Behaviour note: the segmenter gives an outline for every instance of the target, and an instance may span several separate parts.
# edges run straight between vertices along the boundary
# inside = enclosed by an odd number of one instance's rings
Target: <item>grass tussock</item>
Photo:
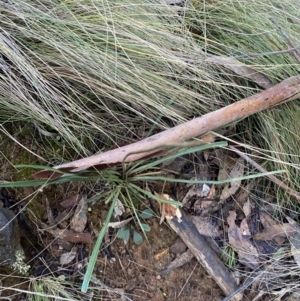
[[[144,126],[148,130],[153,127],[164,128],[170,125],[163,120],[163,116],[176,123],[211,110],[222,103],[215,95],[224,95],[226,88],[218,75],[194,64],[204,60],[205,56],[184,26],[183,19],[167,6],[149,1],[113,1],[105,2],[96,0],[67,2],[55,1],[1,1],[0,39],[1,79],[0,99],[2,104],[0,114],[2,123],[21,120],[35,123],[42,129],[46,128],[54,130],[78,153],[84,155],[90,154],[100,147],[128,143],[131,139],[138,139],[137,128]]]

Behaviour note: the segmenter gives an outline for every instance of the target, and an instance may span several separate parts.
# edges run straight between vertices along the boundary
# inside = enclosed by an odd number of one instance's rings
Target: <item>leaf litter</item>
[[[177,160],[180,164],[169,164],[166,168],[184,174],[184,178],[205,180],[222,179],[231,179],[232,183],[223,185],[214,185],[206,184],[196,185],[176,184],[176,192],[172,191],[165,185],[159,186],[156,195],[162,198],[183,200],[189,216],[200,233],[204,235],[213,252],[220,255],[228,244],[234,252],[238,269],[243,271],[244,275],[263,266],[269,270],[270,258],[278,256],[280,250],[286,250],[290,246],[290,253],[296,265],[299,265],[299,247],[296,227],[287,216],[288,223],[276,220],[263,210],[266,206],[258,207],[252,191],[255,186],[252,181],[234,180],[248,173],[250,169],[246,165],[245,160],[224,149],[207,151]],[[85,195],[74,195],[60,202],[61,208],[55,217],[51,216],[51,208],[47,208],[48,215],[46,223],[40,224],[40,232],[43,237],[47,233],[52,236],[54,247],[54,241],[58,242],[57,247],[51,254],[59,258],[57,270],[62,269],[67,266],[78,266],[84,258],[80,255],[82,249],[78,245],[89,245],[92,241],[92,234],[96,232],[88,217],[88,208]],[[179,251],[174,252],[171,241],[163,239],[164,243],[155,251],[155,255],[149,256],[144,260],[144,255],[134,254],[135,258],[140,264],[145,265],[150,263],[152,258],[157,261],[156,265],[156,271],[165,277],[174,277],[174,269],[183,269],[190,264],[194,255],[184,244]],[[108,244],[103,245],[103,250],[107,258],[112,257],[111,252],[116,256],[133,256],[127,248],[131,248],[131,241],[129,237],[127,247],[122,251],[118,251],[114,245],[113,230],[122,228],[132,221],[133,217],[126,217],[126,209],[121,202],[117,202],[114,219],[118,219],[109,224],[110,229],[107,234]],[[162,216],[167,219],[179,213],[177,208],[169,205],[159,206],[162,210]],[[151,236],[156,224],[150,214],[144,209],[143,216],[150,219],[151,231],[147,235]],[[143,238],[138,232],[134,232],[132,239],[141,244]],[[256,231],[252,231],[253,225],[258,219],[259,225]],[[279,269],[273,266],[271,272],[278,274]],[[145,244],[135,245],[134,251],[138,250]],[[114,269],[115,263],[107,261],[108,265]],[[49,236],[45,241],[45,245],[49,245]],[[164,225],[157,225],[157,229],[161,229]],[[118,259],[124,264],[124,259]],[[272,280],[264,279],[266,283]],[[254,222],[254,216],[258,217]],[[264,288],[267,292],[271,290]],[[268,257],[266,262],[266,253]],[[103,220],[102,216],[99,220]]]

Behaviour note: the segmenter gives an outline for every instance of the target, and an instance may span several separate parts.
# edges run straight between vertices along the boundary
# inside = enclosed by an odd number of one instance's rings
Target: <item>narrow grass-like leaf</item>
[[[280,170],[276,171],[263,173],[260,173],[252,175],[243,176],[243,177],[230,178],[223,180],[218,181],[210,180],[193,180],[181,179],[177,179],[161,176],[144,176],[142,175],[133,177],[131,180],[134,181],[166,181],[176,183],[198,184],[220,184],[229,183],[234,181],[238,181],[252,179],[274,174],[284,173],[287,171],[285,170]]]
[[[148,191],[143,189],[136,185],[132,183],[130,183],[129,186],[130,189],[135,190],[139,192],[143,195],[145,195],[158,201],[164,203],[171,204],[176,206],[180,206],[182,205],[181,202],[180,202],[173,200],[169,200],[161,198],[155,195]]]
[[[120,187],[117,187],[112,193],[109,199],[107,200],[112,201],[109,210],[104,224],[101,229],[91,255],[87,268],[82,285],[81,290],[82,292],[86,293],[91,279],[94,268],[97,258],[103,239],[108,227],[108,223],[109,223],[113,214],[114,209],[120,193]]]
[[[225,141],[220,141],[222,142],[217,142],[213,143],[184,149],[182,150],[176,151],[176,152],[172,154],[144,165],[139,167],[135,169],[131,169],[129,173],[130,174],[135,173],[135,174],[152,168],[163,163],[172,159],[174,159],[181,156],[197,152],[202,151],[213,148],[221,147],[225,147],[229,144]],[[174,148],[176,148],[175,145]]]
[[[28,168],[32,169],[45,170],[52,171],[56,173],[59,173],[69,175],[75,175],[73,174],[75,173],[71,172],[64,171],[47,166],[41,165],[25,164],[18,164],[13,166],[18,169],[19,168]]]

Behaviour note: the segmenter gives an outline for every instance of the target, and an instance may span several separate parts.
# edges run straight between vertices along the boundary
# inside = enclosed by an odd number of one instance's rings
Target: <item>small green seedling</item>
[[[235,266],[236,266],[236,260],[237,262],[236,253],[232,246],[228,243],[224,248],[221,253],[220,258],[231,268]]]
[[[136,231],[135,226],[137,224],[144,234],[151,231],[151,227],[146,223],[143,223],[139,220],[141,219],[145,220],[153,216],[153,212],[149,209],[146,209],[139,214],[138,223],[134,224],[130,223],[119,229],[116,236],[124,241],[125,245],[129,241],[131,229],[133,232],[133,242],[137,245],[141,244],[143,241],[143,236]]]

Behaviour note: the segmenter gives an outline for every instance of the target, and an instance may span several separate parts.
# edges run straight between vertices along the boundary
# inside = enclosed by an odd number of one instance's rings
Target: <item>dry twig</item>
[[[289,187],[276,177],[273,175],[269,175],[271,174],[267,175],[268,178],[275,183],[300,202],[300,194]],[[244,153],[240,151],[234,147],[233,146],[229,146],[229,148],[235,152],[241,157],[249,163],[260,171],[260,172],[267,173],[268,171]]]

